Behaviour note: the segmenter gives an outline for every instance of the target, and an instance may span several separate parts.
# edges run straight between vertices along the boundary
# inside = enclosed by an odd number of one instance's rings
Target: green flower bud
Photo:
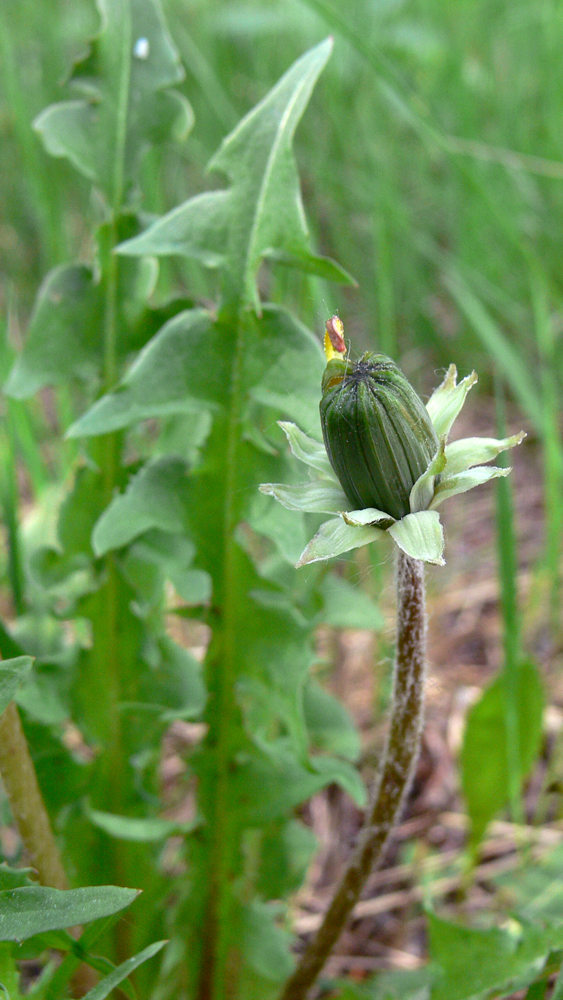
[[[323,378],[320,412],[324,441],[330,462],[353,508],[358,509],[373,507],[398,520],[410,513],[409,496],[414,483],[425,471],[438,450],[439,442],[429,415],[422,401],[395,363],[385,355],[368,352],[356,364],[337,356],[328,362]]]

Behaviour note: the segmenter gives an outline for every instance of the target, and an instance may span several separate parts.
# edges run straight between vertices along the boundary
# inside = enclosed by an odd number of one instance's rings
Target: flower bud
[[[394,362],[385,355],[368,352],[355,363],[337,357],[329,361],[322,380],[321,421],[325,446],[332,466],[354,510],[373,507],[399,519],[410,513],[409,496],[414,483],[424,473],[440,445],[429,415],[422,401]]]

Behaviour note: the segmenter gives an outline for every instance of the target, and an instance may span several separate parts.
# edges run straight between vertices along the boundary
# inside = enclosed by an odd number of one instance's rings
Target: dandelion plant
[[[510,472],[510,468],[480,465],[523,441],[523,432],[503,439],[469,438],[448,444],[448,434],[477,376],[473,372],[458,384],[456,367],[451,365],[444,380],[425,405],[395,363],[384,355],[367,352],[356,362],[348,360],[342,322],[336,316],[327,322],[325,345],[327,364],[322,381],[320,412],[324,444],[309,438],[293,423],[281,423],[294,455],[309,467],[310,480],[302,485],[265,484],[259,487],[289,509],[336,515],[324,522],[301,554],[298,566],[333,557],[376,540],[386,531],[397,545],[397,637],[390,725],[385,750],[356,849],[319,928],[282,993],[282,1000],[303,1000],[326,961],[372,870],[380,861],[411,783],[418,754],[423,714],[426,630],[424,562],[443,566],[444,536],[437,508],[445,499]]]

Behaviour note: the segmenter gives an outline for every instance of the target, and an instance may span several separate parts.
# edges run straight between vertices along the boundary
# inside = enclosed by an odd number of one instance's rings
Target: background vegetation
[[[136,921],[103,935],[105,954],[118,963],[163,936],[172,938],[162,969],[136,973],[140,996],[228,996],[228,953],[237,918],[225,894],[218,910],[228,914],[218,947],[220,970],[211,986],[200,985],[205,952],[186,974],[186,910],[206,895],[183,880],[185,856],[165,836],[181,837],[198,818],[175,813],[170,826],[120,830],[114,818],[163,819],[156,774],[163,740],[174,717],[201,723],[204,697],[198,666],[184,647],[204,647],[208,634],[192,621],[206,619],[209,575],[220,592],[228,584],[214,575],[214,552],[192,564],[196,544],[205,547],[205,534],[177,509],[147,523],[151,538],[126,537],[127,508],[91,550],[90,531],[117,491],[124,490],[132,473],[176,455],[191,466],[202,454],[211,464],[203,505],[228,477],[205,415],[131,426],[126,437],[108,433],[88,444],[64,433],[125,371],[135,351],[182,309],[223,306],[234,331],[244,329],[258,365],[261,328],[244,327],[245,290],[231,296],[227,270],[208,269],[192,256],[163,255],[155,289],[141,258],[126,257],[121,276],[112,273],[113,247],[155,218],[224,181],[205,169],[223,140],[302,54],[332,34],[335,48],[319,78],[294,143],[313,252],[332,258],[357,284],[335,284],[336,269],[262,266],[257,276],[260,297],[282,307],[296,344],[278,391],[286,394],[301,351],[310,352],[293,411],[276,399],[266,414],[259,395],[238,442],[241,483],[292,473],[290,463],[271,454],[284,443],[271,429],[277,416],[300,420],[315,410],[319,359],[299,324],[319,334],[327,317],[338,311],[357,352],[372,347],[393,355],[424,397],[437,382],[436,373],[454,360],[462,374],[477,369],[483,408],[496,397],[497,421],[528,429],[527,459],[542,484],[542,526],[530,564],[532,600],[525,607],[518,596],[518,533],[508,481],[499,484],[497,588],[503,617],[503,669],[471,713],[459,765],[471,827],[468,869],[489,821],[507,806],[514,822],[559,818],[559,802],[541,797],[530,810],[521,788],[541,752],[541,699],[531,619],[552,679],[561,663],[560,584],[563,508],[562,381],[563,84],[559,45],[563,14],[557,1],[418,3],[413,0],[359,0],[348,8],[329,0],[254,3],[166,1],[162,7],[185,74],[169,80],[185,99],[184,128],[166,137],[151,132],[152,147],[139,165],[134,204],[77,172],[67,159],[48,155],[33,122],[45,108],[70,96],[60,85],[100,27],[95,5],[81,0],[23,0],[0,8],[0,310],[3,327],[0,368],[7,385],[0,436],[0,484],[3,527],[1,559],[2,656],[36,655],[35,674],[18,698],[26,732],[74,887],[107,882],[146,890]],[[293,808],[335,777],[361,804],[364,786],[351,765],[360,745],[347,716],[315,686],[307,720],[313,748],[335,754],[334,771],[301,789],[282,811],[260,819],[260,846],[246,832],[239,859],[196,837],[190,858],[205,883],[206,852],[246,880],[258,902],[247,930],[247,970],[241,997],[275,996],[291,961],[278,913],[268,909],[272,935],[261,939],[262,901],[281,899],[300,885],[315,845]],[[520,952],[515,960],[509,930],[462,927],[429,916],[429,949],[440,975],[431,988],[418,971],[408,983],[333,987],[341,997],[401,995],[423,989],[451,999],[481,953],[487,976],[455,996],[507,995],[514,985],[529,985],[529,997],[547,996],[561,959],[560,923],[530,909],[530,894],[519,896]],[[106,302],[123,294],[122,327],[131,337],[121,355],[86,360],[79,374],[44,352],[49,376],[14,383],[14,359],[27,340],[38,289],[51,269],[71,263],[91,265],[97,258]],[[330,629],[383,623],[373,601],[351,595],[346,583],[361,581],[378,601],[389,571],[376,553],[370,585],[365,552],[332,576],[291,577],[247,544],[255,568],[239,570],[244,592],[271,591],[250,624],[281,644],[289,625],[304,674],[315,660],[307,636],[319,622]],[[168,668],[160,695],[168,714],[136,722],[130,745],[88,771],[90,745],[121,743],[98,705],[144,700],[131,674],[113,692],[105,672],[108,655],[133,664],[140,648],[147,668]],[[291,527],[269,524],[261,507],[250,526],[291,555]],[[260,734],[266,743],[293,717],[287,706],[273,712]],[[50,317],[36,312],[31,328],[47,345]],[[550,755],[545,785],[560,783],[558,750]],[[176,914],[168,925],[152,913],[172,897]],[[182,469],[168,463],[168,496],[175,496]],[[89,680],[81,689],[68,682],[80,660]],[[107,622],[107,594],[113,589],[118,631]],[[190,765],[204,784],[215,779],[195,758]],[[255,860],[270,853],[275,862],[249,877]],[[174,601],[180,612],[167,632],[164,618]],[[5,842],[4,856],[15,864],[20,847]],[[262,464],[247,460],[247,445],[257,448]],[[499,747],[499,724],[515,737]],[[287,738],[293,754],[304,734]],[[204,801],[207,821],[219,805]],[[178,870],[183,890],[169,890]],[[248,385],[259,377],[248,363]],[[467,969],[451,957],[465,954]],[[250,720],[254,741],[261,726]]]

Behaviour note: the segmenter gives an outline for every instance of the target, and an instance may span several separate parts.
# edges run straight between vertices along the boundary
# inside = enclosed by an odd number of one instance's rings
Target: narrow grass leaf
[[[530,377],[529,365],[513,346],[464,279],[459,273],[450,269],[445,273],[444,280],[450,293],[468,320],[487,351],[491,354],[514,394],[538,431],[542,427],[542,406],[534,379]]]
[[[85,995],[83,1000],[105,1000],[114,989],[127,978],[135,969],[158,953],[168,942],[164,941],[155,942],[136,955],[122,963]]]

